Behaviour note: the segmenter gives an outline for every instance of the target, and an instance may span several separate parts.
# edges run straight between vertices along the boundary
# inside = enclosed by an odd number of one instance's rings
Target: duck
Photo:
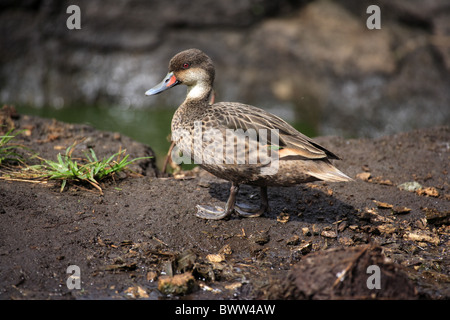
[[[186,98],[175,112],[171,123],[172,139],[178,150],[176,154],[184,156],[215,176],[231,183],[229,195],[224,207],[219,206],[197,205],[196,216],[203,219],[214,220],[228,219],[235,213],[243,217],[258,217],[270,210],[267,189],[274,186],[287,187],[315,181],[344,182],[353,180],[334,166],[330,160],[340,160],[341,158],[321,145],[297,130],[283,119],[263,109],[247,104],[235,102],[214,102],[213,86],[215,78],[215,68],[211,58],[201,50],[193,48],[179,52],[170,60],[167,74],[161,82],[145,92],[147,96],[155,95],[179,85],[187,86]],[[260,207],[252,207],[245,204],[236,203],[239,187],[244,184],[260,187]],[[209,135],[200,135],[209,132]]]

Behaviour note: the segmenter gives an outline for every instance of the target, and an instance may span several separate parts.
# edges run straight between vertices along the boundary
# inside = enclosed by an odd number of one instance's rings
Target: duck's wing
[[[216,119],[220,119],[220,126],[224,128],[236,130],[241,129],[245,131],[252,129],[258,134],[261,129],[266,129],[268,142],[273,149],[275,147],[279,149],[280,159],[286,158],[319,159],[341,159],[333,153],[298,131],[282,119],[264,110],[248,105],[236,103],[222,103],[211,104],[211,111],[216,114],[221,113]],[[269,131],[273,131],[278,137],[278,145],[271,143]]]

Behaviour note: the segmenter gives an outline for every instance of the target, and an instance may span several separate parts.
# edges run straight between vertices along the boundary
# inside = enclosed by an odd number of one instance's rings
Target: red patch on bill
[[[175,76],[173,75],[172,75],[169,82],[166,84],[166,87],[169,87],[173,85],[177,80]]]

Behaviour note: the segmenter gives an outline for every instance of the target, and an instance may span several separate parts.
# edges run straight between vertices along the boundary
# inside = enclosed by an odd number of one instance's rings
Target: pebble
[[[422,185],[417,182],[413,181],[414,182],[406,182],[399,185],[396,187],[399,188],[401,190],[409,191],[410,192],[414,192],[422,188]]]

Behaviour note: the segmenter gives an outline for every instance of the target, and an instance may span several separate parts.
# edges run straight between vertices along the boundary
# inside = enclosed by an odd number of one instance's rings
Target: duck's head
[[[214,82],[215,70],[212,61],[205,53],[198,49],[188,49],[177,54],[170,60],[168,73],[161,83],[146,91],[145,95],[154,95],[180,84],[188,85],[188,96],[198,96],[207,94],[211,91],[213,80]]]

